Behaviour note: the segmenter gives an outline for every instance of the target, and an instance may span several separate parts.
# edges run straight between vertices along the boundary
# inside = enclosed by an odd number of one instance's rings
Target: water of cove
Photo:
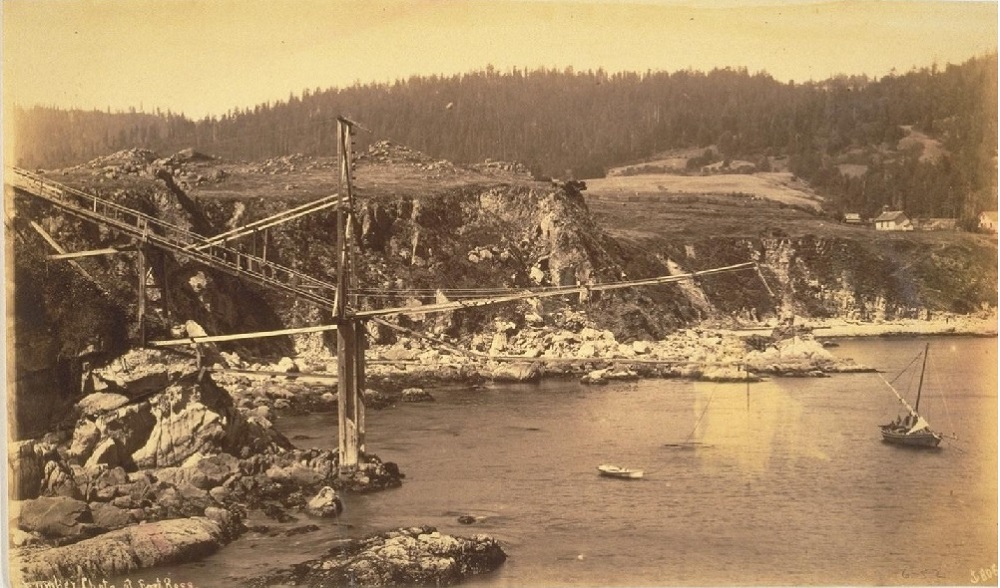
[[[267,537],[252,532],[205,560],[135,575],[220,588],[241,586],[244,580],[320,555],[336,541],[402,526],[429,524],[454,535],[491,534],[502,541],[509,558],[499,571],[467,582],[476,586],[914,584],[971,584],[973,572],[997,564],[997,339],[933,338],[921,409],[936,429],[959,437],[945,440],[939,451],[919,451],[882,444],[877,426],[897,416],[898,403],[876,374],[848,374],[820,379],[772,379],[749,386],[749,409],[746,385],[656,379],[602,387],[586,387],[573,380],[547,381],[538,385],[500,385],[474,390],[464,387],[433,390],[435,403],[407,404],[368,414],[367,448],[387,461],[396,461],[406,476],[402,488],[371,495],[345,497],[346,510],[338,525],[319,520],[320,531],[289,537]],[[843,342],[833,353],[893,374],[908,364],[927,339],[868,339]],[[277,426],[300,446],[335,447],[336,415],[317,414],[279,419]],[[595,466],[607,462],[646,469],[643,481],[620,481],[598,477]],[[306,518],[282,526],[265,519],[250,520],[277,529],[315,522]],[[463,513],[479,517],[473,526],[456,522]]]

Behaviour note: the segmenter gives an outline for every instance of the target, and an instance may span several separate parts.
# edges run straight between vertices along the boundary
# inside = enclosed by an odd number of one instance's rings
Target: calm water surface
[[[895,375],[930,341],[931,355],[921,408],[934,428],[958,438],[945,440],[939,451],[910,450],[882,444],[877,426],[897,416],[898,403],[876,374],[839,375],[824,379],[775,379],[750,385],[661,380],[589,388],[570,381],[433,391],[438,402],[405,405],[368,414],[368,448],[384,460],[397,462],[406,476],[403,488],[367,496],[348,496],[340,526],[324,522],[321,531],[288,538],[272,538],[250,533],[207,560],[158,571],[179,581],[192,581],[201,586],[240,586],[241,580],[319,555],[335,541],[401,526],[431,524],[450,534],[489,533],[502,541],[510,558],[496,573],[470,581],[477,586],[568,585],[842,584],[970,584],[971,572],[997,563],[997,339],[937,338],[842,341],[832,352]],[[329,447],[336,445],[336,417],[330,414],[280,419],[278,425],[288,436],[307,435],[298,445]],[[623,481],[598,478],[595,466],[607,462],[646,469],[645,480]],[[460,513],[484,517],[471,527],[456,522]],[[916,378],[902,377],[896,387],[916,387]],[[273,521],[253,520],[280,529]]]

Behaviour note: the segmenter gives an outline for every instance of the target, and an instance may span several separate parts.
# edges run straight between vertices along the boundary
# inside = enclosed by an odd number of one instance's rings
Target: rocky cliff
[[[596,328],[610,330],[619,341],[662,338],[672,331],[702,321],[758,321],[788,315],[872,320],[947,312],[965,313],[996,305],[997,241],[959,233],[935,240],[924,235],[884,237],[790,235],[763,225],[753,237],[707,232],[694,237],[631,239],[598,225],[584,200],[585,183],[535,180],[519,166],[494,162],[463,168],[381,141],[357,158],[355,171],[360,240],[358,308],[409,306],[512,290],[579,284],[592,284],[689,272],[751,261],[759,262],[761,271],[734,272],[666,285],[517,302],[438,315],[398,316],[399,324],[468,345],[477,333],[491,331],[497,319],[523,325],[526,315],[545,315],[548,324],[572,330],[581,311]],[[51,248],[29,224],[35,222],[69,251],[133,245],[115,232],[67,217],[19,195],[14,226],[7,237],[14,240],[17,435],[34,436],[49,424],[47,416],[79,395],[81,373],[116,358],[136,338],[136,253],[80,259],[75,267],[43,257]],[[338,171],[335,159],[292,156],[251,163],[221,161],[189,151],[168,157],[133,149],[66,170],[45,172],[50,178],[102,196],[208,236],[338,191]],[[164,289],[153,293],[147,326],[151,338],[166,338],[192,319],[211,334],[310,325],[329,319],[328,311],[204,269],[185,259],[147,249],[152,282]],[[325,281],[334,281],[335,213],[329,209],[292,220],[244,239],[239,246]],[[231,345],[246,356],[272,357],[324,343],[318,336]],[[391,342],[393,331],[372,331],[380,341]]]

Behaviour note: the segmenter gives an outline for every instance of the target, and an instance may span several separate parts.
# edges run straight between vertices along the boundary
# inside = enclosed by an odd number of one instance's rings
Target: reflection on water
[[[897,415],[898,403],[875,374],[847,374],[821,379],[773,379],[748,386],[744,385],[662,380],[589,388],[568,380],[534,385],[434,391],[437,403],[404,405],[368,414],[368,448],[384,459],[398,462],[407,476],[401,489],[372,495],[348,496],[341,524],[293,539],[247,536],[204,563],[170,569],[175,577],[204,578],[207,586],[239,586],[239,579],[320,554],[336,540],[403,525],[430,524],[452,534],[488,533],[502,540],[510,558],[496,573],[471,581],[475,585],[969,584],[970,571],[995,564],[997,539],[997,345],[994,339],[935,339],[921,406],[936,429],[959,435],[937,451],[913,451],[881,443],[877,426]],[[922,340],[844,341],[836,353],[894,374],[922,348]],[[334,447],[336,419],[330,414],[279,420],[286,435],[307,434],[311,445]],[[621,481],[598,477],[595,467],[602,462],[646,469],[642,481]],[[460,513],[478,517],[472,526],[457,523]]]

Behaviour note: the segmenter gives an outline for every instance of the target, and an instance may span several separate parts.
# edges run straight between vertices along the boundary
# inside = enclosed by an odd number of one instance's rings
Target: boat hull
[[[894,431],[883,428],[882,433],[883,441],[887,443],[911,447],[930,448],[937,448],[942,439],[941,435],[927,430],[918,431],[911,433]]]
[[[632,470],[623,468],[619,468],[615,466],[598,466],[598,471],[601,476],[623,479],[641,479],[643,476],[643,470]]]

